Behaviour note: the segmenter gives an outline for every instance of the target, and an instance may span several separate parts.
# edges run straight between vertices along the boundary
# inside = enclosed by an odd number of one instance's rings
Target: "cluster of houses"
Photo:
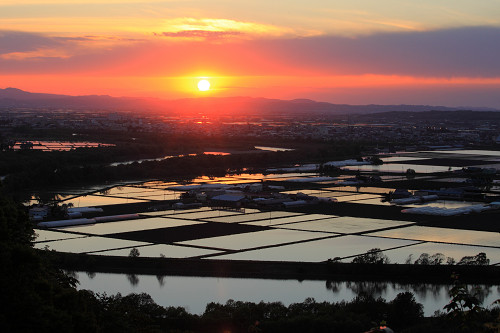
[[[389,199],[391,203],[400,205],[416,203],[421,203],[439,200],[456,200],[460,201],[467,200],[485,200],[485,194],[476,187],[472,186],[463,186],[465,187],[446,188],[442,188],[438,190],[420,190],[412,192],[405,189],[397,189],[389,194]]]
[[[399,205],[418,204],[423,204],[438,200],[453,200],[457,201],[468,200],[477,200],[486,201],[485,195],[475,187],[469,185],[468,187],[448,188],[444,188],[437,190],[421,190],[413,192],[401,189],[396,190],[390,194],[390,200],[391,204]],[[425,215],[446,216],[452,216],[473,213],[478,213],[490,210],[495,210],[500,208],[500,202],[497,200],[491,200],[491,202],[483,204],[465,205],[462,207],[451,208],[441,207],[436,207],[424,205],[421,207],[406,208],[400,212],[404,213]]]
[[[49,218],[52,219],[56,218],[73,219],[80,218],[84,215],[94,214],[98,214],[103,212],[103,208],[85,207],[72,207],[72,204],[68,205],[64,204],[60,205],[54,204],[49,205],[45,204],[38,204],[31,207],[28,212],[30,220],[37,222],[39,222]]]
[[[282,186],[269,185],[261,182],[257,183],[232,185],[226,184],[201,184],[181,186],[183,185],[168,187],[169,190],[184,192],[181,194],[182,203],[173,208],[189,208],[196,204],[203,205],[207,205],[216,208],[242,208],[244,207],[276,209],[284,209],[291,207],[311,205],[324,203],[327,204],[337,201],[332,198],[325,198],[308,195],[301,193],[291,194],[279,193],[286,188]]]

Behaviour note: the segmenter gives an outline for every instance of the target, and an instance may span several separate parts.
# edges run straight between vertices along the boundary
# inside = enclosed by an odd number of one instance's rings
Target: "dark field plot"
[[[166,244],[183,241],[206,238],[261,231],[271,229],[267,227],[231,223],[218,223],[210,222],[208,223],[200,224],[158,229],[137,231],[132,232],[118,233],[106,235],[106,237],[155,243]]]

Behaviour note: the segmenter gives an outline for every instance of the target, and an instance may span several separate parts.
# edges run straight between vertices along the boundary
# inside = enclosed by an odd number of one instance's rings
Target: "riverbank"
[[[335,281],[389,281],[401,283],[450,283],[452,274],[458,274],[461,281],[465,283],[484,284],[497,284],[500,279],[500,266],[426,265],[386,264],[361,264],[326,262],[315,263],[305,262],[286,262],[264,261],[192,259],[131,257],[104,256],[41,251],[46,256],[58,267],[65,270],[110,273],[137,274],[163,276],[171,275],[186,276],[253,278],[268,279],[324,280]]]

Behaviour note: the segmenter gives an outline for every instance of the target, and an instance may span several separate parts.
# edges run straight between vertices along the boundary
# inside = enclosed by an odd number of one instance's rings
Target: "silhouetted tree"
[[[365,254],[355,257],[352,262],[354,263],[363,264],[387,264],[390,262],[388,257],[385,255],[383,253],[379,248],[375,248],[368,250]]]
[[[140,253],[138,249],[134,247],[134,248],[131,249],[129,255],[129,257],[131,257],[135,258],[140,256]]]

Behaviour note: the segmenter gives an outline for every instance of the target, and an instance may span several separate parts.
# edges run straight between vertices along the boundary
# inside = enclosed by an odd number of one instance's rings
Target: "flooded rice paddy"
[[[498,232],[457,229],[418,225],[418,219],[375,216],[359,217],[370,207],[389,207],[390,203],[384,201],[384,196],[396,188],[371,184],[367,186],[344,186],[345,175],[334,182],[316,182],[317,172],[286,174],[251,174],[229,175],[218,178],[200,177],[192,180],[189,184],[248,184],[265,181],[285,187],[282,191],[285,195],[301,193],[326,198],[334,198],[340,203],[357,205],[354,214],[338,214],[334,205],[326,212],[301,212],[280,210],[262,211],[257,209],[223,210],[204,207],[198,209],[178,210],[167,208],[154,211],[138,211],[140,219],[43,230],[37,230],[35,248],[98,255],[128,256],[131,249],[136,248],[142,257],[152,257],[248,260],[321,262],[332,258],[346,263],[373,248],[381,249],[392,263],[405,263],[409,259],[414,261],[423,253],[441,253],[456,260],[484,252],[492,265],[500,265],[500,242]],[[330,283],[318,281],[268,280],[250,279],[135,276],[79,273],[80,287],[98,292],[114,293],[147,292],[162,306],[183,306],[194,313],[201,313],[208,302],[224,302],[230,299],[249,301],[281,301],[286,304],[303,301],[308,297],[313,297],[318,301],[334,301],[349,300],[370,283],[355,285],[351,282]],[[181,193],[167,188],[177,185],[187,185],[169,181],[151,181],[141,183],[79,189],[66,188],[55,194],[54,198],[77,207],[125,204],[149,204],[153,207],[165,200],[178,200]],[[411,168],[430,180],[436,180],[431,172],[451,171],[449,166],[421,164],[436,158],[451,156],[456,159],[478,160],[478,166],[486,159],[498,158],[499,152],[466,151],[434,152],[389,157],[383,166],[355,166],[353,170],[384,172],[383,182],[407,179],[390,172],[401,173]],[[448,302],[448,286],[428,285],[424,288],[385,283],[373,287],[375,295],[393,299],[399,291],[414,291],[418,302],[423,302],[427,316],[440,309]],[[429,206],[451,208],[473,205],[479,202],[452,200],[440,200],[425,204]],[[485,304],[500,297],[498,287],[490,285]],[[441,177],[451,183],[464,179],[449,174]],[[291,189],[286,187],[286,179],[302,179],[299,183],[293,181]],[[422,205],[410,204],[399,207],[403,209]],[[451,172],[461,168],[452,166]]]

